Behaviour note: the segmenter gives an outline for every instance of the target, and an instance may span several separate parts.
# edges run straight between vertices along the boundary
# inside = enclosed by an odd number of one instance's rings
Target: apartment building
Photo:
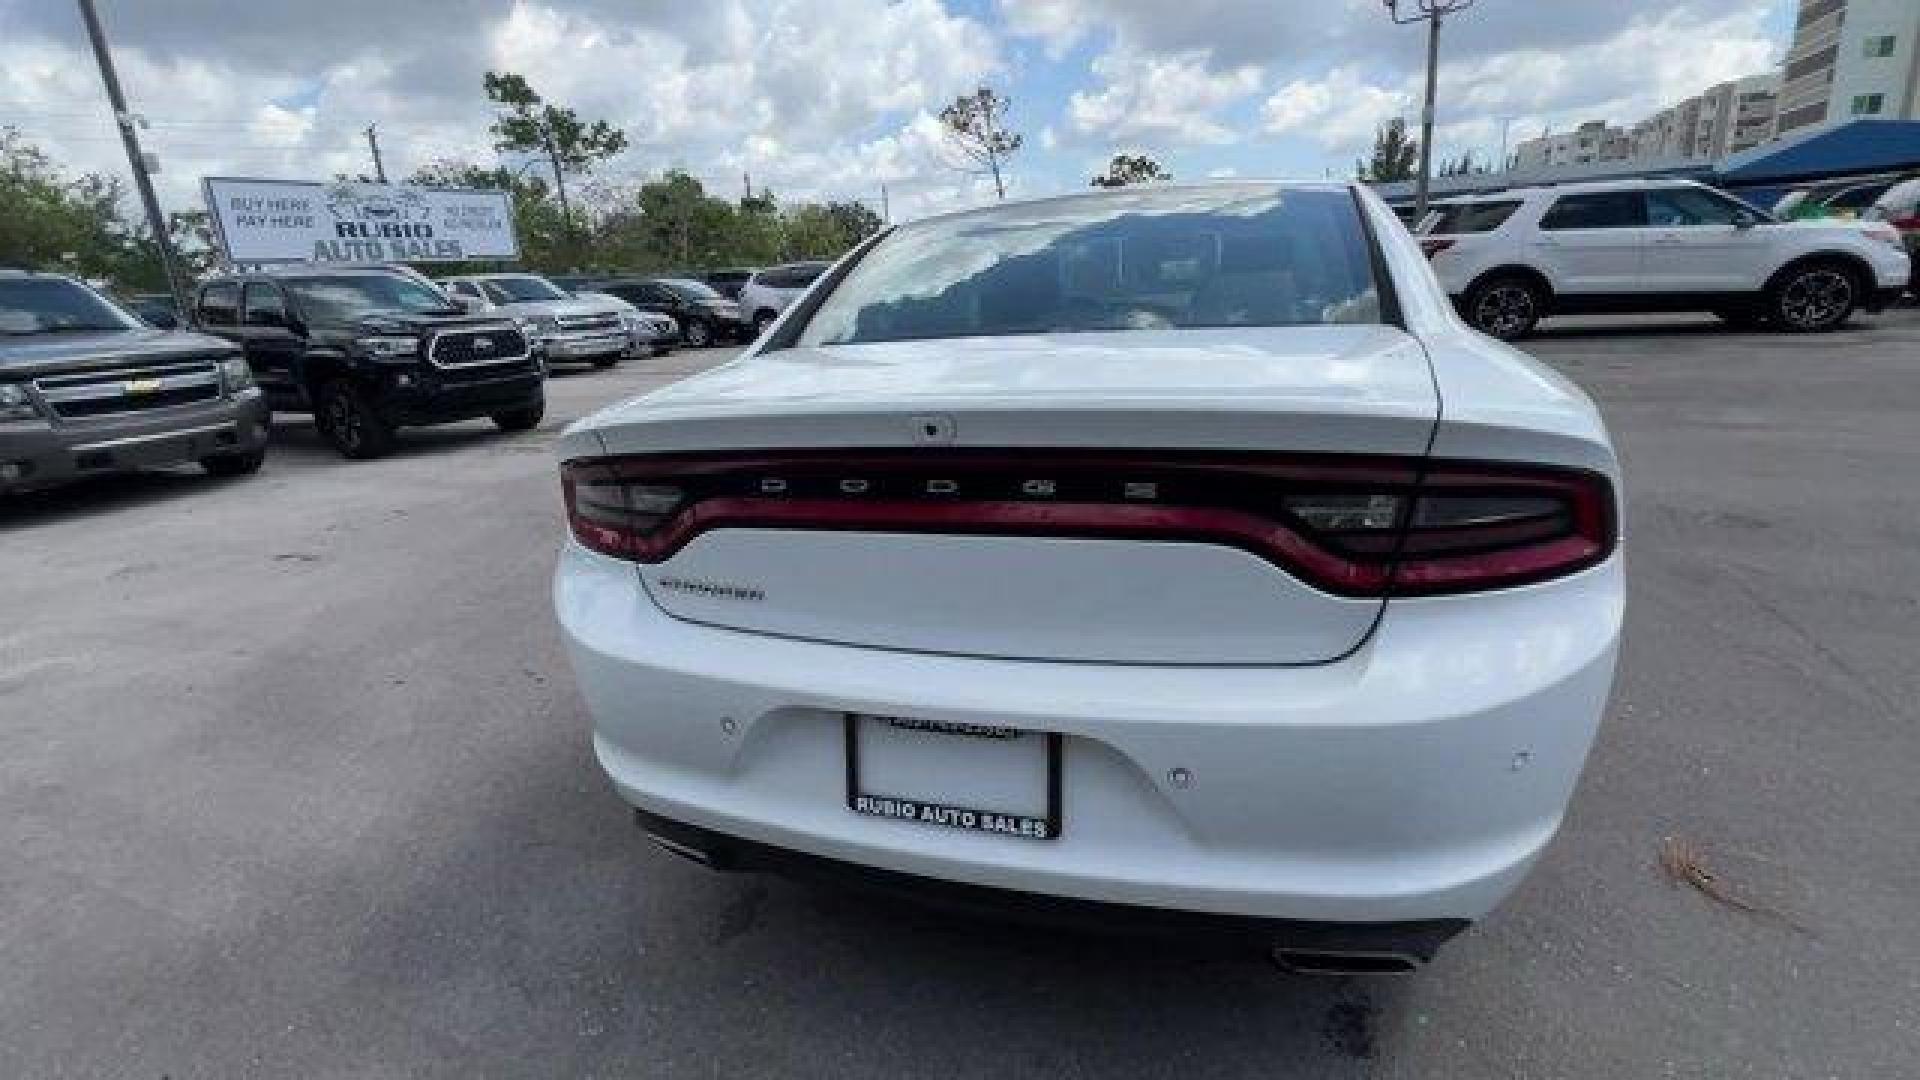
[[[1782,74],[1783,82],[1778,103],[1777,131],[1782,134],[1823,123],[1865,118],[1920,119],[1920,3],[1915,0],[1801,0],[1793,38]]]
[[[1777,129],[1777,106],[1781,85],[1781,73],[1772,72],[1737,80],[1732,84],[1733,116],[1724,142],[1715,153],[1716,157],[1744,151],[1773,139]]]
[[[1525,140],[1516,145],[1514,156],[1514,167],[1523,169],[1554,165],[1585,164],[1602,161],[1625,160],[1630,156],[1631,136],[1624,130],[1601,121],[1590,121],[1580,125],[1574,130],[1557,134],[1547,133],[1538,138]]]
[[[1687,156],[1705,159],[1718,159],[1750,148],[1768,140],[1774,136],[1780,80],[1778,73],[1767,73],[1721,83],[1700,94],[1697,120],[1690,139],[1675,139],[1690,143]]]

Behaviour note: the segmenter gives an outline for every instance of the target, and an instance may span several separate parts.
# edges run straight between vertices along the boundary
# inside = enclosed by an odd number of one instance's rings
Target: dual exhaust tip
[[[1285,971],[1298,974],[1388,974],[1412,972],[1423,966],[1420,958],[1409,953],[1386,951],[1354,951],[1274,947],[1270,954],[1275,964]],[[730,861],[720,853],[647,830],[645,836],[667,852],[712,870],[730,870]]]

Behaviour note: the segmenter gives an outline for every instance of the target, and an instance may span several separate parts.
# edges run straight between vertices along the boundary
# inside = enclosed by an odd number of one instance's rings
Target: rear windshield
[[[1433,217],[1422,231],[1426,233],[1452,235],[1490,232],[1500,227],[1521,205],[1519,200],[1494,201],[1448,204],[1435,207]]]
[[[1279,326],[1380,321],[1380,308],[1369,244],[1353,197],[1346,189],[1239,187],[1139,190],[1042,202],[936,219],[897,229],[865,256],[826,298],[798,339],[801,345],[960,337],[1231,326]]]

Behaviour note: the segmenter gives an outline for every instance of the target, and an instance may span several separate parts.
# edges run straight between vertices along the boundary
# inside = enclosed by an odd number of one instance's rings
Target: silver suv
[[[603,299],[577,297],[537,274],[493,274],[449,277],[438,282],[454,301],[470,313],[512,316],[528,335],[535,354],[545,362],[586,361],[599,368],[613,367],[633,345],[622,306]]]

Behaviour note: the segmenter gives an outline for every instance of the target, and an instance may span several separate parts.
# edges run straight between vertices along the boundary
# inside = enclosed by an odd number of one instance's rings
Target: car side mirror
[[[1754,228],[1760,223],[1760,218],[1750,213],[1742,212],[1735,215],[1733,223],[1736,230],[1746,230]]]
[[[482,310],[482,302],[476,297],[460,294],[450,294],[453,302],[463,311],[470,314],[476,313]]]
[[[155,328],[165,330],[174,330],[180,328],[180,321],[174,313],[169,311],[157,311],[147,316],[146,321]]]

